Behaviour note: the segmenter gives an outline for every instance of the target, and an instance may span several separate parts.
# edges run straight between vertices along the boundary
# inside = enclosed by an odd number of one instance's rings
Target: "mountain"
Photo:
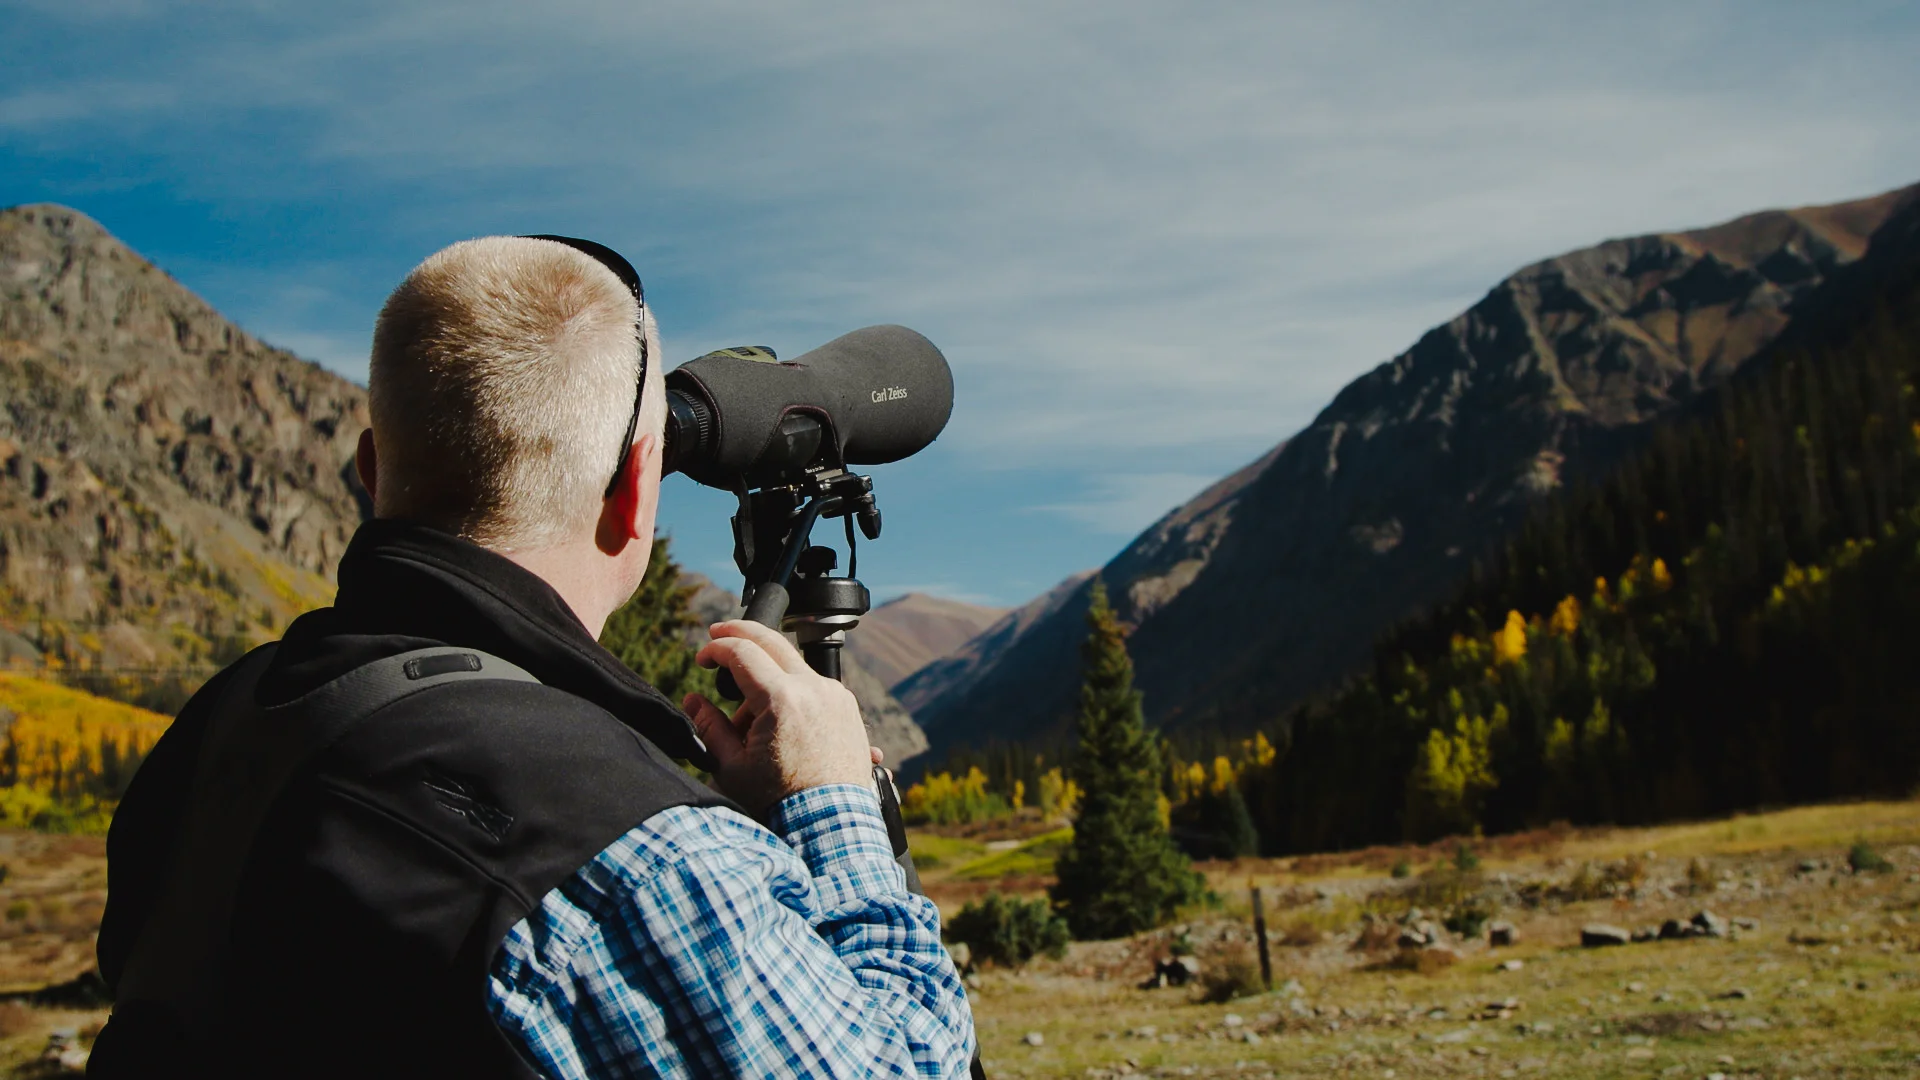
[[[368,415],[365,391],[333,374],[255,339],[77,211],[47,204],[0,209],[0,542],[0,652],[88,667],[214,665],[279,632],[293,615],[331,599],[334,566],[366,509],[349,461]]]
[[[1712,228],[1611,241],[1524,267],[1463,313],[1344,389],[1307,428],[1153,525],[1101,571],[1121,617],[1134,628],[1129,642],[1150,720],[1162,725],[1249,728],[1359,668],[1380,633],[1457,588],[1476,562],[1514,530],[1540,498],[1617,460],[1649,426],[1728,378],[1786,328],[1797,303],[1865,252],[1874,229],[1919,192],[1920,186],[1838,205],[1756,213]],[[1045,737],[1070,714],[1088,587],[1068,582],[1044,599],[1024,627],[1000,627],[899,687],[937,749],[987,738]]]
[[[859,626],[849,633],[847,651],[890,688],[932,661],[941,658],[963,645],[1006,613],[1007,609],[987,607],[911,592],[875,608],[862,618]]]
[[[297,613],[331,602],[337,561],[369,507],[351,464],[358,435],[369,423],[365,391],[337,375],[255,339],[78,211],[47,204],[0,209],[0,570],[0,665],[187,670],[185,688],[163,699],[176,707],[206,671],[277,635]],[[925,736],[878,678],[849,663],[848,677],[880,744],[897,764],[926,748]]]
[[[1368,671],[1271,727],[1276,754],[1240,773],[1241,788],[1269,853],[1501,832],[1559,821],[1637,824],[1847,798],[1904,798],[1920,780],[1920,672],[1899,629],[1920,622],[1920,295],[1920,198],[1914,198],[1875,232],[1869,250],[1799,302],[1786,332],[1736,376],[1658,428],[1605,477],[1544,503],[1456,595],[1380,638]]]
[[[1082,587],[1094,576],[1092,570],[1071,576],[1037,599],[1004,615],[958,649],[927,664],[893,688],[904,705],[917,716],[922,709],[937,708],[941,702],[965,696],[975,691],[986,679],[1017,661],[1016,645],[1023,647],[1037,627],[1057,625],[1056,613],[1080,595]],[[970,726],[956,720],[945,743],[974,741],[1005,732],[987,725]]]
[[[925,752],[929,744],[926,734],[907,709],[889,691],[886,683],[867,668],[854,650],[847,647],[842,654],[842,680],[855,697],[867,727],[871,744],[884,750],[887,766],[896,769]],[[714,622],[739,617],[743,610],[737,595],[698,574],[688,573],[682,581],[700,587],[688,605],[700,619],[700,626],[689,632],[688,641],[697,647],[708,639],[704,628]]]

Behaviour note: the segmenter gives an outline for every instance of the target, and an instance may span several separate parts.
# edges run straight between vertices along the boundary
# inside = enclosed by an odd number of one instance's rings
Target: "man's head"
[[[373,429],[359,462],[380,518],[405,518],[452,532],[532,566],[565,592],[542,553],[566,557],[560,576],[608,577],[609,590],[630,578],[615,605],[629,593],[644,570],[657,504],[664,400],[659,363],[651,363],[631,450],[621,444],[632,411],[639,354],[634,330],[642,313],[629,289],[597,259],[556,241],[517,237],[491,237],[454,244],[417,266],[387,300],[377,321],[371,358],[370,389]],[[650,355],[661,355],[650,317],[646,321]],[[617,463],[623,471],[607,494]],[[613,562],[594,566],[593,554]]]

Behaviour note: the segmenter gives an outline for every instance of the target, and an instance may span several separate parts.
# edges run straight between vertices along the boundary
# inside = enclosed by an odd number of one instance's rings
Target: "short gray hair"
[[[606,486],[626,448],[619,445],[633,405],[638,358],[635,297],[613,273],[589,255],[557,242],[520,237],[489,237],[454,244],[423,261],[389,296],[376,323],[370,366],[371,413],[378,453],[377,514],[429,524],[498,550],[539,549],[579,535],[597,521]],[[662,431],[665,400],[654,361],[636,435]],[[650,355],[658,358],[657,341],[649,340]]]

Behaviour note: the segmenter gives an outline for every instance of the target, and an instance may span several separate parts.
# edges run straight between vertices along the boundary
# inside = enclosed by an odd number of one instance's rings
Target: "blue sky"
[[[608,242],[640,266],[674,363],[721,345],[766,343],[791,356],[857,325],[900,321],[933,337],[954,364],[959,395],[949,431],[921,457],[874,471],[888,533],[862,550],[861,576],[883,598],[911,588],[1011,605],[1108,558],[1161,513],[1306,424],[1334,393],[1525,263],[1614,236],[1706,224],[1758,208],[1840,200],[1920,180],[1920,18],[1911,4],[1057,3],[514,2],[251,4],[65,0],[0,4],[0,205],[53,200],[87,212],[255,333],[363,381],[370,323],[386,291],[422,256],[451,241],[485,233],[566,232]],[[671,480],[665,516],[682,562],[734,585],[725,522],[731,499]]]

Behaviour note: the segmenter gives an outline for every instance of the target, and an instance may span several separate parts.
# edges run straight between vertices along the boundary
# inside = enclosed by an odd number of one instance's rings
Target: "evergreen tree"
[[[1108,602],[1104,584],[1095,580],[1088,616],[1089,636],[1082,649],[1084,672],[1077,722],[1079,749],[1072,763],[1072,779],[1083,790],[1072,843],[1056,865],[1058,880],[1050,895],[1078,939],[1124,936],[1159,924],[1171,917],[1179,905],[1204,896],[1204,882],[1173,844],[1161,808],[1159,749],[1144,725],[1140,695],[1133,687],[1133,667],[1125,648],[1124,633]]]
[[[1257,854],[1260,838],[1238,784],[1229,784],[1222,787],[1205,789],[1174,810],[1172,817],[1172,832],[1180,847],[1194,858],[1234,858]]]
[[[698,667],[693,660],[698,649],[690,642],[690,635],[702,621],[690,611],[689,603],[698,588],[682,584],[682,569],[671,559],[667,538],[655,537],[646,575],[634,596],[607,619],[600,642],[623,663],[677,704],[688,693],[697,691],[711,697],[715,694],[714,673]]]

